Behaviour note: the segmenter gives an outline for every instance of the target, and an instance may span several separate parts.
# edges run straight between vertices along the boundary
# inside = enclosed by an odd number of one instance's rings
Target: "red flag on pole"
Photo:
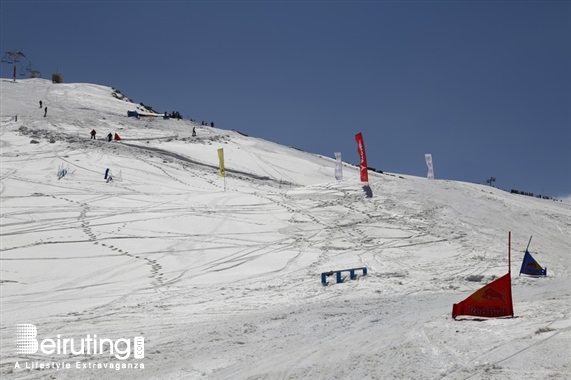
[[[513,316],[513,307],[511,289],[511,279],[510,272],[478,290],[462,302],[453,305],[452,318],[462,315],[492,318],[499,317]]]
[[[358,147],[358,151],[360,158],[360,166],[359,164],[361,182],[368,182],[368,175],[367,166],[368,168],[363,138],[361,131],[359,133],[355,135],[355,137]]]
[[[116,133],[115,132],[114,139],[114,140],[119,141],[121,140],[120,136]]]
[[[455,318],[461,315],[491,318],[513,316],[513,306],[511,288],[511,230],[508,235],[508,273],[485,286],[481,288],[463,301],[457,304],[453,304],[452,317]]]

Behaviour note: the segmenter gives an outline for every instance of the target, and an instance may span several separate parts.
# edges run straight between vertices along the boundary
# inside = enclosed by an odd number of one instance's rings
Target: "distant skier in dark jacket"
[[[192,136],[192,137],[196,137],[196,134],[195,127],[193,127]]]
[[[91,135],[91,139],[96,139],[96,133],[95,129],[92,129],[91,133],[90,133]]]
[[[43,105],[41,99],[39,102],[39,108],[42,108]]]
[[[45,112],[44,113],[44,117],[48,116],[47,115],[47,108],[48,110],[47,105],[44,110]]]
[[[109,142],[112,140],[113,136],[114,135],[110,132],[107,136]]]

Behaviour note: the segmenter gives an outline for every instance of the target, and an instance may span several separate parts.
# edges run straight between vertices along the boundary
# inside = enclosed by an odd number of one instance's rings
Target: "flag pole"
[[[526,253],[528,251],[532,238],[532,236],[530,236],[530,239],[526,248]]]
[[[509,231],[508,238],[508,273],[511,274],[511,231]]]

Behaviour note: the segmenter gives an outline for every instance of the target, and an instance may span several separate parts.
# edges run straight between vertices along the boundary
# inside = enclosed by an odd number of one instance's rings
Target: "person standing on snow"
[[[91,135],[91,139],[96,139],[96,133],[95,129],[92,129],[91,133],[90,133]]]
[[[47,108],[48,110],[47,105],[44,110],[45,112],[44,113],[44,117],[48,116],[47,115]]]
[[[43,105],[41,99],[39,102],[39,108],[42,108]]]
[[[110,132],[107,136],[109,142],[111,142],[111,141],[113,137],[112,133]]]

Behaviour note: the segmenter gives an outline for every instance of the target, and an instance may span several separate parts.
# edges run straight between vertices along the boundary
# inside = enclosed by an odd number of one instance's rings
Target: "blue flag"
[[[546,268],[542,268],[535,260],[531,255],[527,249],[525,254],[520,271],[520,274],[524,274],[534,276],[547,276]]]

